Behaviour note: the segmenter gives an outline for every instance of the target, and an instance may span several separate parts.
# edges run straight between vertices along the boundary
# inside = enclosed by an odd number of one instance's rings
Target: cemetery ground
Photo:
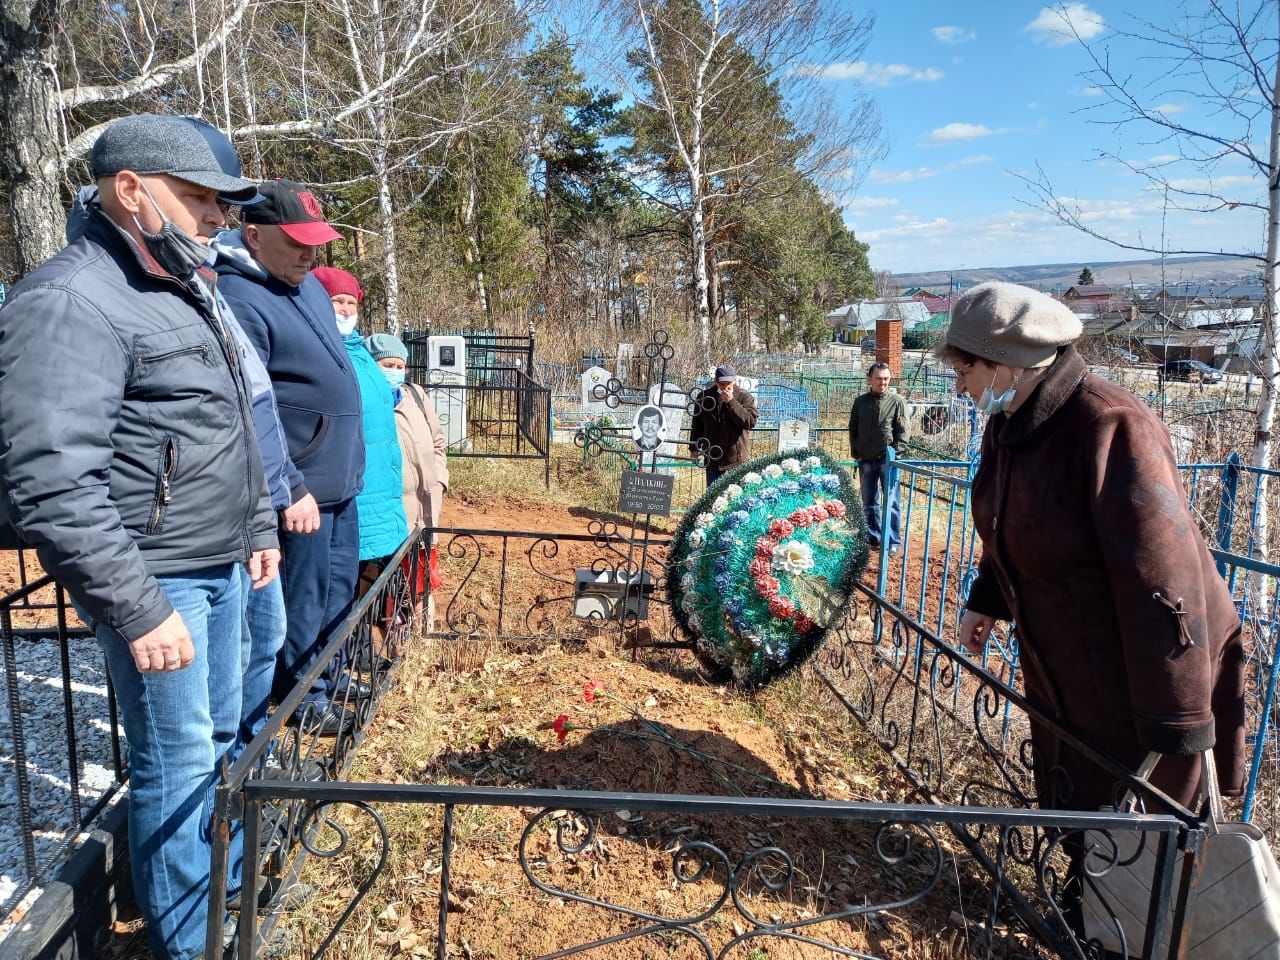
[[[473,616],[473,637],[422,639],[409,649],[347,777],[354,781],[907,803],[919,799],[885,754],[807,668],[750,695],[707,682],[689,652],[632,648],[616,624],[588,628],[586,638],[550,631],[536,639],[502,640],[493,633],[499,589],[482,569],[453,617]],[[540,956],[630,931],[643,924],[633,915],[555,895],[558,890],[655,916],[694,916],[729,894],[727,865],[737,864],[734,898],[696,927],[717,952],[753,926],[746,917],[783,924],[879,903],[888,909],[816,925],[803,933],[860,954],[928,960],[972,955],[987,934],[978,922],[990,893],[964,848],[939,829],[940,858],[875,823],[710,816],[621,810],[605,814],[591,836],[574,815],[519,807],[456,807],[447,914],[449,954],[474,960]],[[390,838],[387,868],[339,931],[326,956],[345,960],[436,955],[443,809],[436,806],[379,804]],[[441,525],[452,528],[586,533],[611,520],[626,534],[630,520],[607,512],[615,482],[603,479],[572,455],[554,465],[558,482],[545,492],[539,472],[513,462],[459,462]],[[338,857],[312,857],[303,875],[318,895],[282,920],[294,956],[310,956],[352,901],[379,852],[370,819],[337,807],[330,815],[350,836]],[[688,936],[667,932],[588,949],[583,956],[643,958],[704,956],[703,948]],[[744,942],[725,955],[753,960],[833,956],[828,948],[765,937]],[[546,586],[529,564],[512,564],[502,599],[518,620]],[[120,923],[109,957],[145,957],[136,923]],[[682,847],[710,842],[728,859],[700,874]],[[564,542],[553,559],[562,572],[588,561],[591,544]],[[443,600],[472,560],[448,557],[442,547]],[[997,956],[1035,956],[1033,946],[998,930]],[[675,518],[653,518],[655,539],[674,531]],[[313,842],[318,850],[334,845],[331,827]],[[574,849],[566,854],[556,844],[559,830]],[[875,582],[875,555],[866,582]]]

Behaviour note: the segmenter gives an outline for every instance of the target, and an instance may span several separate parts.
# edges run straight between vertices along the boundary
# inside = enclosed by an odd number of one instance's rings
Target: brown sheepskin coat
[[[1016,622],[1026,693],[1037,708],[1132,770],[1149,751],[1178,755],[1162,758],[1152,781],[1185,806],[1194,802],[1200,775],[1196,753],[1213,745],[1223,794],[1240,794],[1244,767],[1244,661],[1238,616],[1187,505],[1167,429],[1144,404],[1123,388],[1089,372],[1075,349],[1065,348],[1035,391],[1014,414],[991,416],[984,435],[981,464],[972,486],[972,513],[984,548],[978,576],[967,604],[971,610]],[[1040,805],[1060,809],[1095,809],[1115,800],[1115,781],[1040,724],[1032,724]]]

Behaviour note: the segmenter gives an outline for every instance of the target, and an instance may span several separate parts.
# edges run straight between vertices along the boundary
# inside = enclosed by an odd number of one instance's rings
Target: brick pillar
[[[876,323],[876,331],[875,336],[877,361],[888,364],[891,374],[895,379],[901,376],[903,368],[902,359],[902,349],[903,321],[899,319],[879,318]]]

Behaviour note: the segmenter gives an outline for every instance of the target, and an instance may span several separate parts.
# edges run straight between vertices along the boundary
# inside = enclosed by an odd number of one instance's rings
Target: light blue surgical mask
[[[339,333],[344,338],[350,335],[356,328],[358,319],[357,315],[345,316],[339,313],[335,309],[335,319]]]
[[[400,370],[385,368],[381,368],[384,376],[393,391],[398,389],[404,385],[406,378],[406,374],[404,370]]]
[[[1016,376],[1009,387],[998,396],[994,395],[992,390],[999,369],[997,366],[991,385],[985,388],[977,402],[977,406],[980,412],[987,415],[993,415],[1006,412],[1016,396],[1016,389],[1022,374]]]

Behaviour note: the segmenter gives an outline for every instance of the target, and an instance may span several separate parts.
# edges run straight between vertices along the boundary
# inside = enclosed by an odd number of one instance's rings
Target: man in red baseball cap
[[[259,185],[263,201],[243,209],[243,228],[216,236],[218,286],[269,372],[291,461],[299,478],[290,491],[292,503],[280,513],[283,556],[284,638],[279,640],[279,611],[258,618],[256,608],[248,611],[252,661],[278,656],[274,685],[281,698],[306,675],[349,612],[356,593],[359,540],[357,496],[365,467],[361,404],[355,372],[336,326],[333,306],[322,284],[310,274],[319,246],[342,237],[325,221],[319,200],[301,183],[276,179]],[[361,692],[350,684],[338,685],[325,673],[313,679],[297,720],[322,734],[340,734],[354,719],[345,702]]]

